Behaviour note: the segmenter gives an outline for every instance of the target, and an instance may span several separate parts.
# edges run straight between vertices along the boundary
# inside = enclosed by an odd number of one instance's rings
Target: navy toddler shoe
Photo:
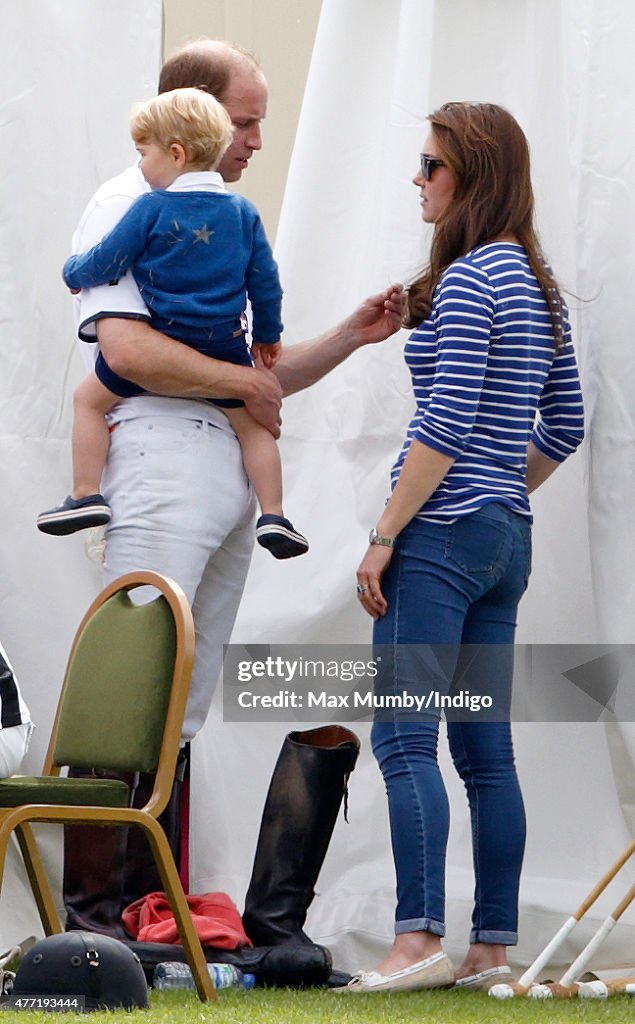
[[[65,535],[89,528],[107,524],[113,515],[110,507],[101,494],[95,494],[75,500],[70,495],[59,505],[40,514],[37,519],[37,526],[40,531],[52,535]]]
[[[259,516],[256,526],[256,538],[259,544],[268,549],[277,559],[284,559],[298,556],[305,553],[308,549],[309,545],[305,537],[297,532],[289,520],[280,516],[269,514]]]

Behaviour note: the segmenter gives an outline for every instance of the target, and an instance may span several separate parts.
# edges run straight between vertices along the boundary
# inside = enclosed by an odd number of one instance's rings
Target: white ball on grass
[[[488,991],[488,995],[494,998],[502,1000],[512,998],[516,995],[515,994],[513,987],[506,983],[501,983],[491,987]]]
[[[578,986],[578,998],[607,998],[608,994],[608,987],[603,981],[597,980],[587,982],[581,982]]]

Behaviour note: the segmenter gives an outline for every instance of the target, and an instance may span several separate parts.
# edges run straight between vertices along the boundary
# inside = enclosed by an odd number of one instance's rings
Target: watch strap
[[[372,528],[369,535],[369,545],[379,545],[391,548],[393,548],[395,543],[395,539],[391,537],[383,536],[377,532],[376,528]]]

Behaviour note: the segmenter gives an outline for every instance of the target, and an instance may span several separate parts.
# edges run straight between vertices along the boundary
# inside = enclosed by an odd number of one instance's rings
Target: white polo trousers
[[[110,450],[101,488],[114,513],[106,532],[105,584],[125,573],[145,568],[165,574],[180,584],[191,603],[196,631],[196,647],[194,669],[183,729],[183,741],[192,739],[206,719],[222,665],[223,644],[229,642],[253,550],[255,499],[243,467],[241,449],[233,432],[205,421],[168,416],[144,416],[119,422],[111,434]]]
[[[33,726],[31,722],[21,724],[0,729],[0,779],[8,778],[18,772],[28,748]]]

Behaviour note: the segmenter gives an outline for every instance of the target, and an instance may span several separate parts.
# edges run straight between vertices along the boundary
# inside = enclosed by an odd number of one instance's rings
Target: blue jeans
[[[382,587],[389,606],[386,615],[375,623],[373,643],[385,645],[448,645],[458,664],[462,645],[497,644],[493,665],[495,691],[510,701],[517,606],[528,582],[531,558],[531,526],[527,520],[498,503],[493,503],[448,525],[431,524],[415,519],[400,534]],[[445,862],[449,823],[448,799],[437,762],[438,720],[420,715],[408,720],[374,721],[371,742],[386,785],[397,882],[396,934],[421,930],[445,935]],[[523,803],[515,769],[509,721],[448,721],[448,739],[453,762],[466,788],[471,815],[475,894],[470,941],[511,945],[517,942],[518,890],[525,839],[525,819]],[[395,653],[393,685],[400,692],[398,646],[388,647]]]

